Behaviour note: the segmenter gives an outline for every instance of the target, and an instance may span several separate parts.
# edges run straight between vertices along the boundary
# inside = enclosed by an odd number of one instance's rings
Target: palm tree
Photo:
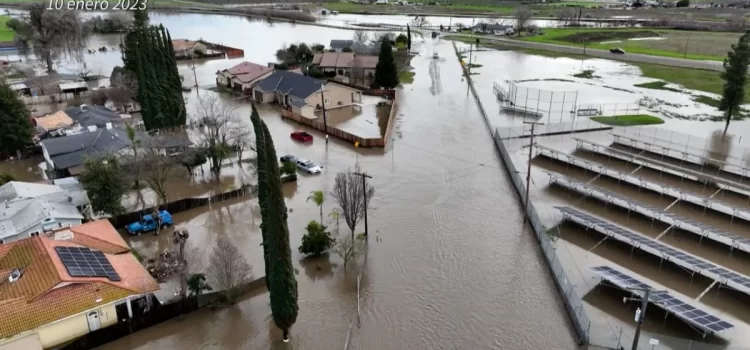
[[[322,226],[323,224],[323,209],[322,205],[324,204],[325,200],[324,192],[322,191],[311,191],[311,193],[307,200],[308,201],[312,200],[319,208],[320,214],[320,222]]]
[[[331,219],[336,221],[336,224],[337,234],[339,230],[339,223],[341,216],[341,211],[337,208],[335,208],[331,210],[331,211],[328,215]]]

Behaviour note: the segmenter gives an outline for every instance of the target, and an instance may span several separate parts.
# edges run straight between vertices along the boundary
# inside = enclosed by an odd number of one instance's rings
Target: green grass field
[[[627,53],[635,53],[659,56],[703,60],[713,60],[722,61],[725,57],[732,44],[737,43],[740,33],[706,32],[684,31],[640,28],[636,29],[562,28],[545,28],[542,35],[523,37],[520,40],[569,46],[583,47],[585,43],[587,48],[606,50],[615,47],[623,48]],[[659,40],[643,40],[643,38],[655,38]]]
[[[11,19],[11,17],[6,15],[2,15],[4,16],[0,16],[0,41],[4,42],[7,41],[13,41],[15,35],[13,31],[7,27],[7,21]]]
[[[608,116],[591,117],[590,119],[607,125],[620,126],[652,125],[659,124],[663,124],[664,122],[662,119],[654,116],[640,114],[638,115]]]

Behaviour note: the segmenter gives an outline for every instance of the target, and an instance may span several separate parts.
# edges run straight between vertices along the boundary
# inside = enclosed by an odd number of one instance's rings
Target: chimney
[[[107,122],[106,125],[106,129],[112,129],[112,124],[111,122]]]
[[[88,127],[88,131],[91,132],[95,132],[97,130],[97,126],[93,125],[89,126]]]

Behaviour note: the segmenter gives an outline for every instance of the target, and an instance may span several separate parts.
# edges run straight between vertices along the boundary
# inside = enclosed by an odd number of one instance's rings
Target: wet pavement
[[[422,55],[414,59],[415,81],[398,93],[404,102],[399,107],[392,143],[387,150],[356,149],[333,138],[327,147],[317,131],[310,131],[316,139],[310,146],[295,143],[286,135],[302,127],[283,120],[268,107],[260,110],[273,135],[278,154],[293,154],[322,163],[326,170],[319,176],[300,175],[299,182],[285,185],[293,259],[298,271],[300,316],[292,330],[292,347],[299,349],[330,349],[343,347],[349,322],[355,322],[350,349],[459,348],[483,349],[538,348],[571,349],[575,347],[569,323],[531,232],[521,232],[522,219],[519,207],[474,102],[462,80],[460,68],[455,60],[437,62],[443,86],[441,94],[429,93],[436,77],[430,73],[432,51],[438,51],[442,57],[451,57],[454,48],[447,41],[414,45]],[[382,238],[382,242],[371,241],[362,294],[362,328],[356,326],[356,286],[354,268],[345,273],[337,256],[306,263],[296,250],[307,222],[318,218],[318,209],[306,200],[311,190],[331,191],[335,174],[358,163],[372,178],[376,190],[369,217],[369,231]],[[266,293],[239,302],[235,307],[214,311],[201,311],[107,344],[103,349],[177,349],[282,348],[279,331],[273,328]],[[176,227],[190,229],[189,250],[205,262],[217,235],[227,235],[239,246],[258,275],[263,269],[260,246],[259,213],[256,200],[237,200],[175,215]],[[159,237],[143,236],[132,239],[137,249],[152,253],[169,247],[167,233]],[[323,208],[326,213],[335,205],[329,196]],[[243,105],[239,114],[249,113],[249,105]]]

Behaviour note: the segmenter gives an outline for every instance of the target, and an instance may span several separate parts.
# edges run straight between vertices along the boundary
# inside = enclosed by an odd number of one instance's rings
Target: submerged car
[[[290,136],[294,140],[302,142],[312,142],[313,140],[313,136],[308,133],[304,131],[294,131],[296,132],[292,132]]]
[[[131,235],[139,235],[143,233],[156,230],[158,225],[163,228],[173,225],[173,220],[171,214],[165,210],[163,210],[158,213],[159,219],[158,223],[152,214],[144,215],[141,220],[132,223],[126,226],[127,232]]]
[[[619,48],[611,48],[610,51],[610,53],[617,54],[625,54],[625,51],[623,49]]]
[[[298,158],[292,155],[285,155],[280,157],[280,162],[283,163],[291,162],[292,163],[296,163],[298,159]]]
[[[320,174],[322,170],[320,166],[309,160],[302,159],[298,159],[296,163],[297,167],[301,170],[310,174]]]

